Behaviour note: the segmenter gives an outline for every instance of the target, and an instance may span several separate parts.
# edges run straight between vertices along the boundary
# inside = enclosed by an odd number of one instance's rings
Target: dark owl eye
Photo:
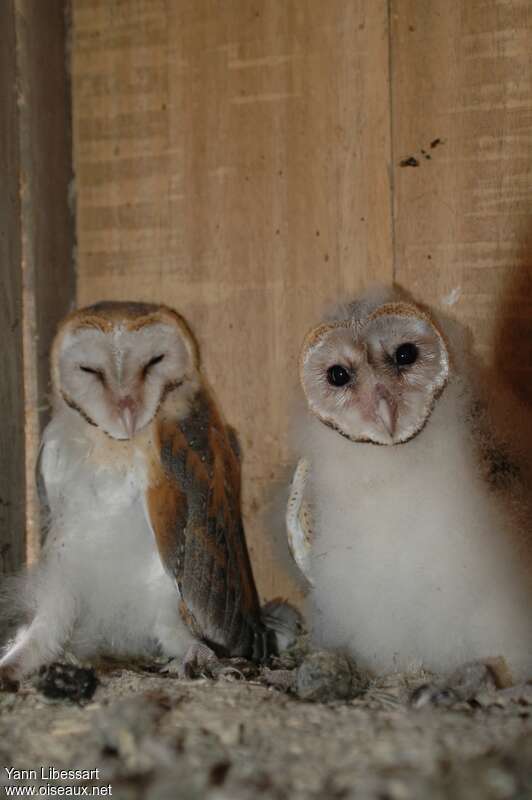
[[[396,349],[394,358],[397,366],[401,367],[413,364],[417,360],[418,354],[418,349],[416,345],[412,343],[404,343]]]
[[[327,377],[328,383],[334,386],[339,387],[346,385],[350,381],[351,377],[349,371],[342,366],[337,364],[330,367],[327,371]]]

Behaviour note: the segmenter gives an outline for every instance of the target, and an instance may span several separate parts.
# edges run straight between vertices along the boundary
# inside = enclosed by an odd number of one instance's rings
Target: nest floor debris
[[[401,800],[409,798],[466,800],[524,800],[532,795],[532,686],[511,694],[488,688],[468,702],[456,702],[446,707],[411,708],[407,699],[426,676],[394,675],[373,684],[350,699],[325,703],[301,701],[285,667],[272,682],[272,671],[247,671],[244,664],[213,678],[186,680],[118,666],[98,673],[99,683],[91,699],[83,702],[46,697],[42,690],[42,679],[23,684],[17,694],[0,693],[0,785],[110,786],[113,797],[135,800],[200,800],[283,800],[353,798],[360,800]],[[82,782],[49,778],[48,768],[98,770],[98,779]],[[38,771],[38,780],[9,780],[5,767]]]

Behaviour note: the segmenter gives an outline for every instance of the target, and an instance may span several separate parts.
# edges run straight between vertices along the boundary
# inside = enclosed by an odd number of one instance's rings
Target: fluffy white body
[[[83,660],[104,655],[119,657],[151,657],[155,655],[182,658],[193,639],[179,615],[179,594],[175,578],[164,569],[144,507],[144,497],[147,478],[146,453],[149,449],[149,432],[143,432],[130,442],[112,440],[98,428],[87,425],[76,411],[66,407],[55,413],[43,436],[41,470],[52,521],[39,564],[19,584],[18,602],[24,606],[31,623],[21,628],[0,663],[0,668],[17,662],[24,675],[40,666],[66,653]]]
[[[460,402],[460,383],[449,384],[425,429],[411,441],[396,447],[351,442],[338,436],[333,449],[330,445],[331,431],[313,417],[305,431],[304,454],[312,463],[308,493],[315,523],[311,575],[315,587],[308,598],[315,640],[323,646],[347,647],[364,667],[379,673],[421,666],[439,672],[453,669],[470,660],[503,656],[517,681],[532,676],[532,601],[527,557],[530,545],[502,510],[495,492],[490,496],[478,468],[478,457],[465,423],[457,422],[457,406]]]
[[[501,401],[494,381],[484,383],[467,351],[463,333],[451,327],[445,339],[427,313],[393,289],[381,293],[367,296],[308,334],[301,356],[301,377],[309,408],[300,417],[297,451],[306,466],[296,472],[286,519],[290,545],[309,580],[308,617],[315,641],[321,646],[347,648],[362,666],[376,673],[423,667],[442,674],[470,662],[503,658],[515,682],[532,677],[532,538],[526,410],[509,406],[501,418]],[[448,343],[452,345],[448,362],[445,353]]]

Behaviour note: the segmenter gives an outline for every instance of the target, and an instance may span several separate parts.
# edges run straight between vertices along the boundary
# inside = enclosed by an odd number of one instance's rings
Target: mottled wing
[[[266,630],[261,620],[260,608],[243,529],[240,505],[240,465],[226,428],[206,391],[200,391],[185,421],[161,421],[159,428],[161,460],[159,476],[148,491],[148,511],[164,564],[175,575],[184,606],[184,617],[194,633],[220,652],[264,659],[268,649]]]
[[[305,459],[300,459],[296,468],[292,481],[286,513],[286,520],[288,544],[292,557],[309,584],[313,585],[311,574],[312,519],[308,502],[305,498],[305,491],[311,464]]]
[[[44,438],[40,444],[39,450],[35,466],[35,483],[37,491],[37,495],[39,500],[39,517],[41,532],[41,543],[44,543],[48,531],[51,514],[49,501],[44,474],[43,465],[45,446]]]

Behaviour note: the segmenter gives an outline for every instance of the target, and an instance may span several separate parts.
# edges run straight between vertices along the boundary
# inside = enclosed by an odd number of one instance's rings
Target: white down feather
[[[517,681],[532,677],[532,609],[530,568],[530,535],[517,525],[509,507],[482,478],[471,432],[467,429],[463,386],[455,377],[444,391],[423,431],[407,443],[390,447],[348,441],[307,413],[301,432],[298,452],[313,464],[305,496],[312,506],[314,536],[312,559],[313,590],[309,596],[309,619],[318,645],[348,648],[361,665],[378,673],[422,666],[438,672],[450,670],[472,660],[503,656]]]
[[[103,655],[144,657],[162,654],[172,657],[182,657],[192,640],[178,613],[179,594],[175,580],[164,570],[144,508],[147,474],[143,451],[135,442],[114,442],[98,429],[90,426],[74,411],[65,408],[55,413],[43,436],[42,471],[50,512],[49,531],[40,562],[17,586],[17,605],[24,607],[31,623],[21,628],[0,665],[16,658],[17,651],[24,652],[23,671],[27,673],[66,652],[82,659]]]

